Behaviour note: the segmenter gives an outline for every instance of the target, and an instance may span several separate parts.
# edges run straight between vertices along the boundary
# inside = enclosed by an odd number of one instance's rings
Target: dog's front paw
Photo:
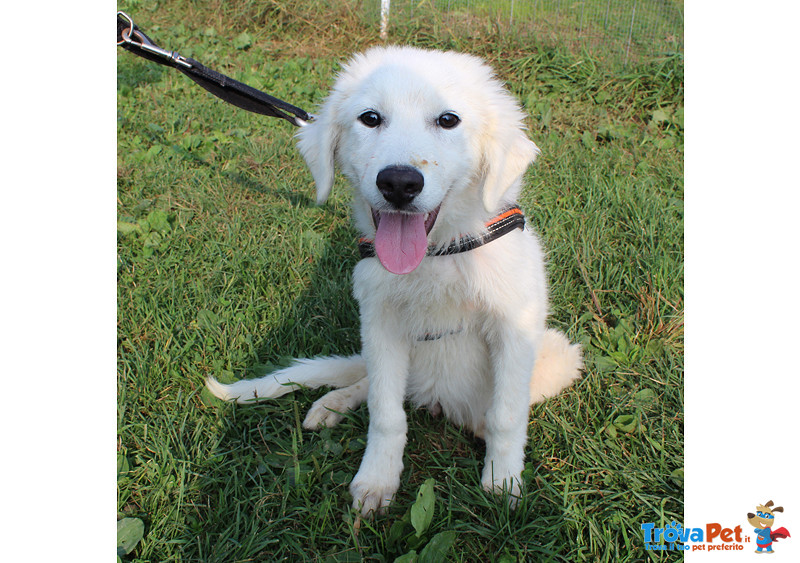
[[[399,479],[390,480],[385,477],[379,478],[367,478],[362,476],[360,471],[355,477],[350,486],[350,491],[353,498],[353,508],[360,510],[363,517],[368,517],[385,512],[391,502],[399,487]]]
[[[508,501],[511,508],[515,509],[519,501],[522,492],[521,477],[520,473],[516,473],[505,471],[493,464],[487,464],[483,471],[482,482],[482,486],[485,491],[498,495],[508,493]]]

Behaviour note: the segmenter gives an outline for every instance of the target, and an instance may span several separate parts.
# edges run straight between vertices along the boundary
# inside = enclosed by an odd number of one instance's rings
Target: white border
[[[800,507],[797,452],[798,406],[800,299],[798,277],[800,250],[800,115],[798,111],[796,26],[800,12],[797,6],[785,3],[754,4],[742,2],[719,4],[693,2],[686,5],[686,317],[686,404],[685,527],[702,527],[711,521],[742,529],[752,536],[745,513],[755,511],[755,505],[771,500],[787,509],[775,521],[798,536],[775,544],[775,561],[796,561],[800,552]],[[743,552],[689,553],[686,561],[748,559],[757,557],[754,547]]]

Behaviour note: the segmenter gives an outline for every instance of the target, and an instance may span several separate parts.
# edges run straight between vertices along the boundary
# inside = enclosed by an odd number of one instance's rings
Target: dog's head
[[[783,512],[783,506],[773,507],[774,503],[770,500],[764,505],[757,505],[757,513],[748,513],[747,516],[749,524],[755,528],[761,529],[770,528],[774,525],[775,512]]]
[[[537,147],[528,139],[522,127],[523,116],[517,103],[481,60],[465,54],[396,47],[375,48],[353,58],[342,71],[315,121],[300,129],[298,146],[315,179],[319,204],[327,199],[334,181],[335,162],[354,187],[357,196],[354,211],[357,226],[368,236],[375,235],[376,252],[386,268],[395,273],[406,273],[416,268],[424,255],[434,225],[445,236],[454,237],[438,214],[444,204],[454,209],[451,213],[470,207],[474,217],[460,217],[454,234],[498,209],[503,203],[517,198],[522,174],[538,153]],[[457,205],[448,202],[457,198],[464,202]]]

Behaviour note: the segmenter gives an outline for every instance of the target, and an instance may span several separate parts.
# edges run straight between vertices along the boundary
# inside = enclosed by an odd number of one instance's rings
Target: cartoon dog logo
[[[749,524],[754,527],[754,530],[757,535],[756,543],[757,547],[756,553],[774,553],[772,547],[772,543],[781,539],[791,537],[789,531],[783,527],[773,530],[771,529],[774,522],[774,512],[784,512],[783,506],[773,507],[774,502],[770,500],[764,505],[758,505],[756,514],[748,513],[747,516]]]

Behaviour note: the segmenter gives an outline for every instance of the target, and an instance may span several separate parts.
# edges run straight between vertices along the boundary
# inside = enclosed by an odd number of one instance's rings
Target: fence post
[[[628,62],[629,56],[632,40],[632,35],[636,12],[636,0],[634,0],[631,17],[631,20],[629,29],[628,40],[626,49],[624,65],[627,66]]]
[[[388,32],[387,30],[388,26],[388,22],[390,7],[390,0],[381,0],[381,16],[380,33],[380,37],[383,41],[387,39]]]

